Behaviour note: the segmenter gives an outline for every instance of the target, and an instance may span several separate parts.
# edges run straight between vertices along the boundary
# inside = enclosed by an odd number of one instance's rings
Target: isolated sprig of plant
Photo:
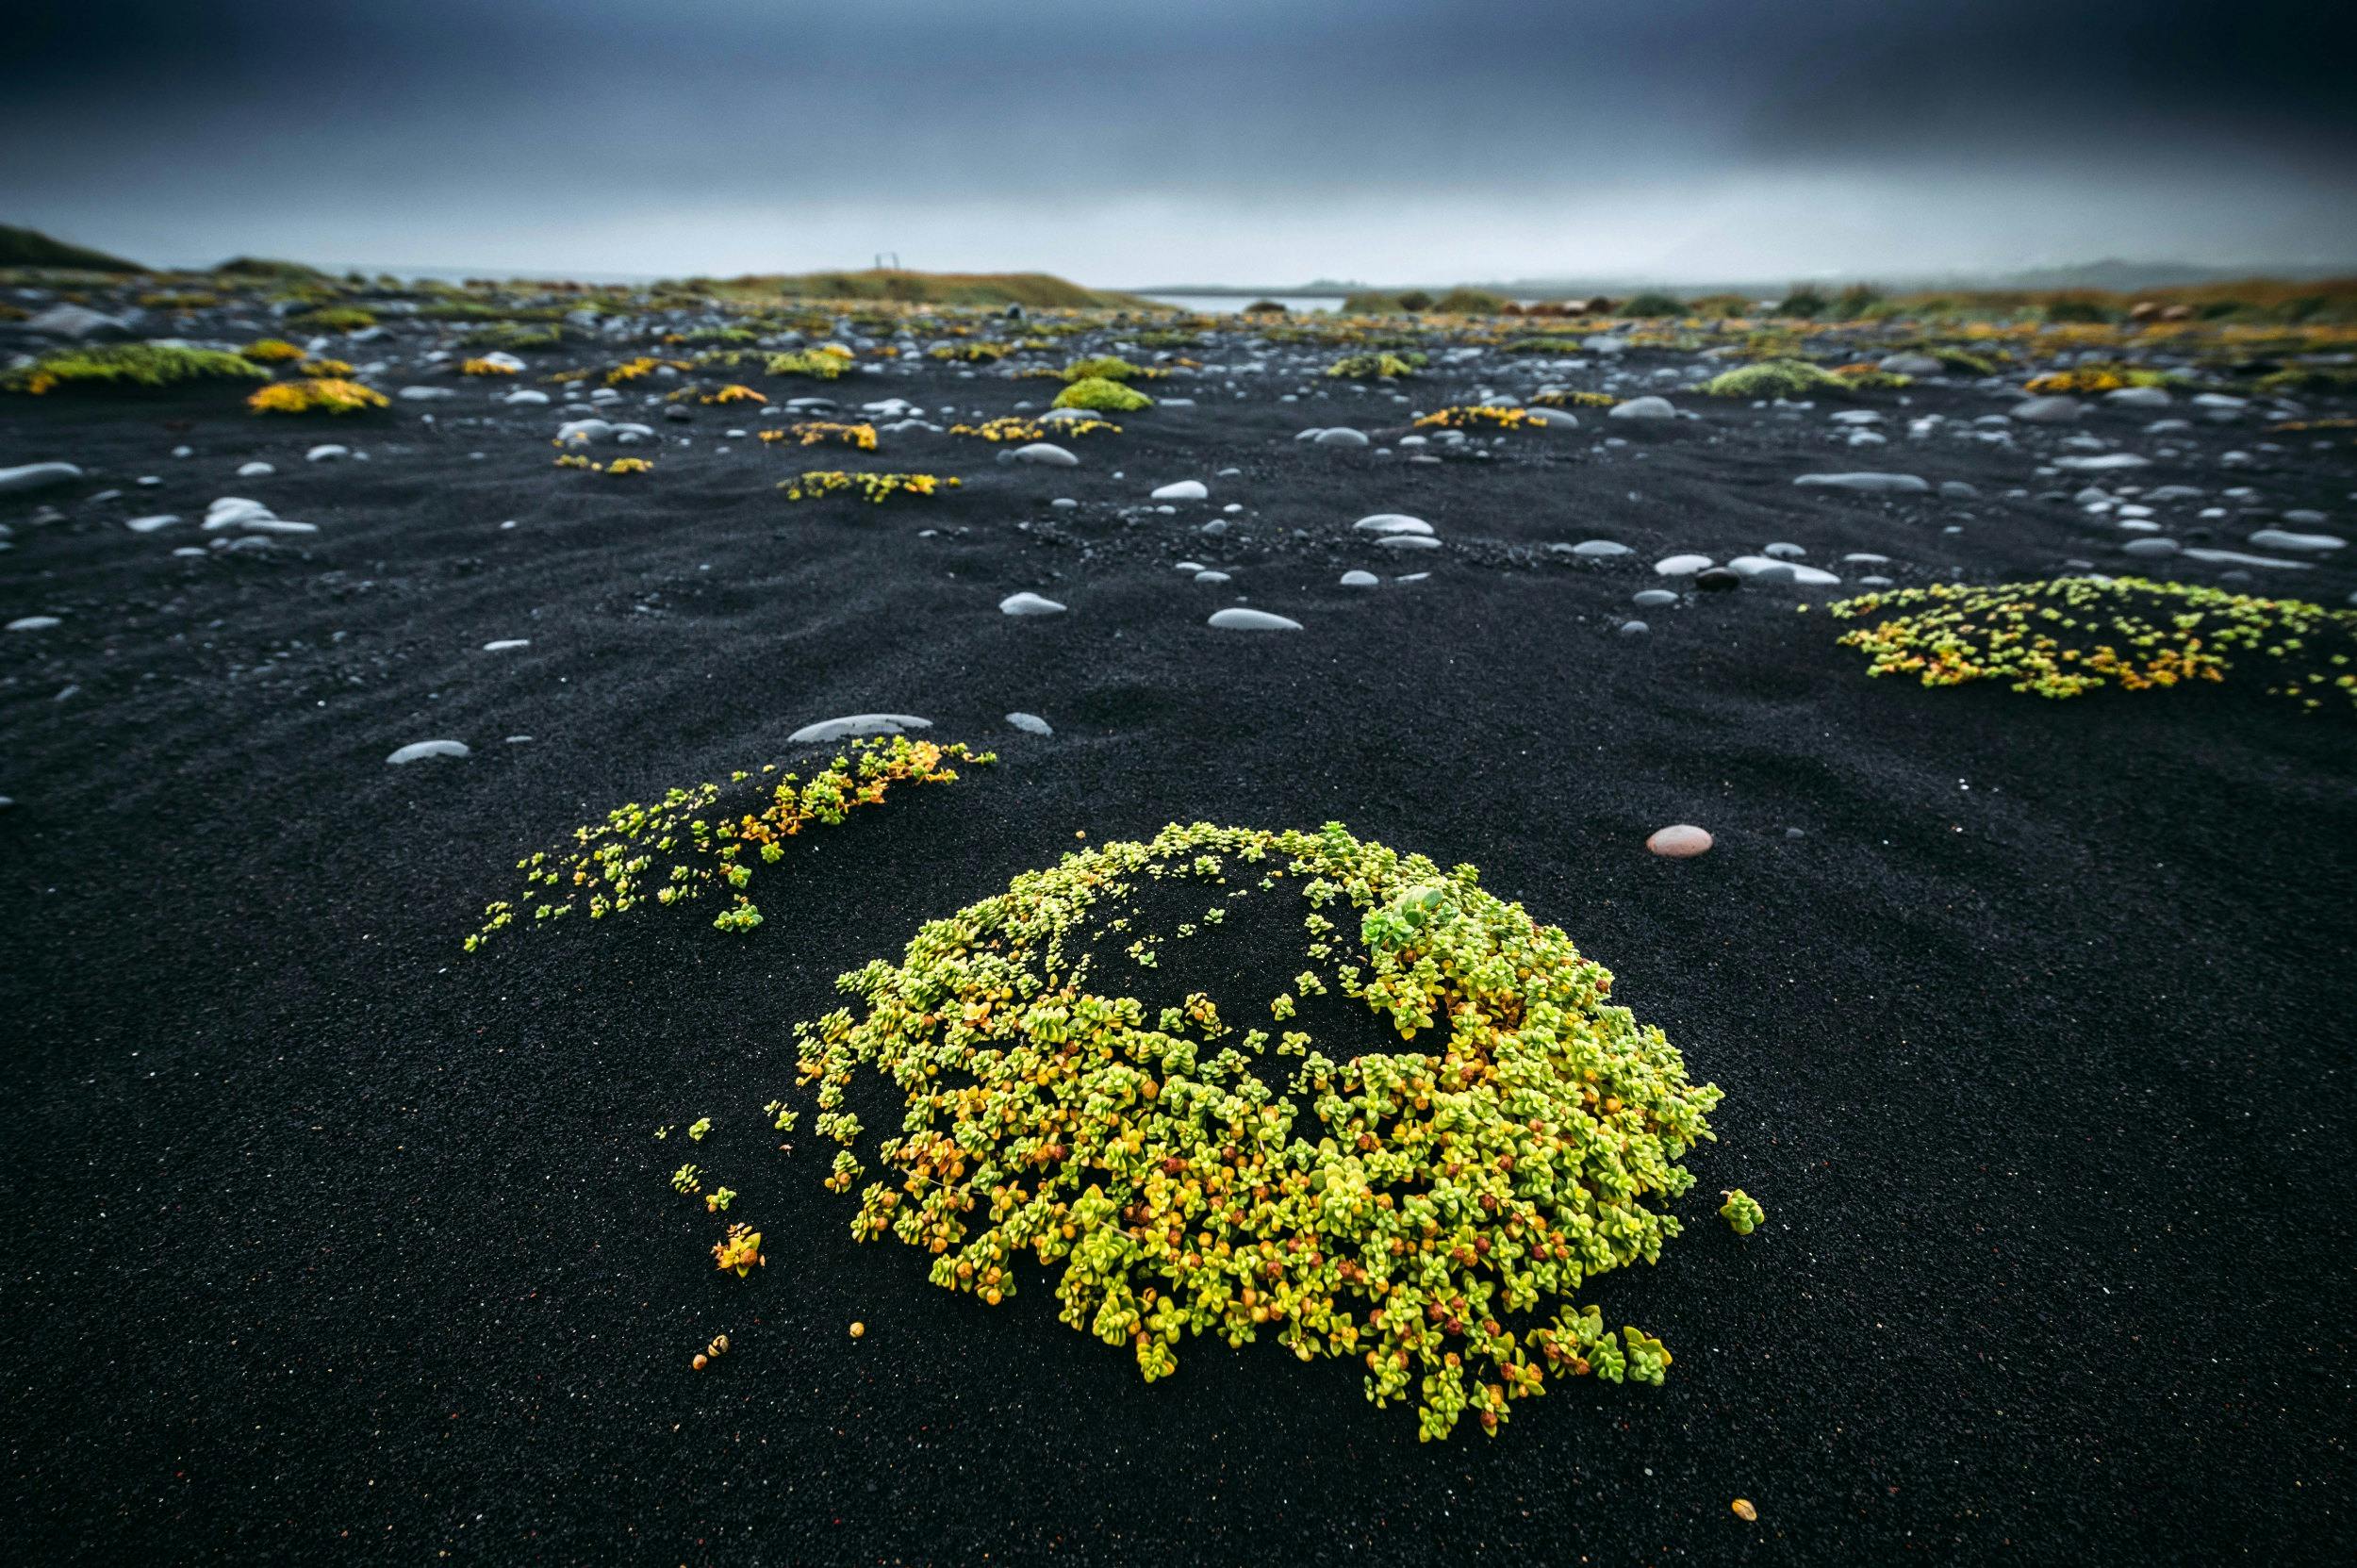
[[[1352,1357],[1376,1405],[1413,1398],[1422,1438],[1446,1437],[1468,1411],[1488,1432],[1554,1377],[1660,1381],[1671,1356],[1635,1327],[1611,1331],[1576,1295],[1601,1274],[1657,1256],[1681,1227],[1665,1206],[1693,1182],[1680,1160],[1705,1137],[1721,1091],[1692,1081],[1662,1032],[1608,1002],[1613,979],[1555,929],[1479,888],[1476,873],[1354,838],[1340,823],[1308,834],[1195,824],[1079,852],[916,933],[899,965],[878,960],[838,981],[862,1004],[797,1026],[800,1075],[816,1086],[821,1131],[844,1145],[827,1186],[847,1191],[861,1171],[845,1097],[862,1070],[892,1081],[907,1098],[901,1128],[873,1150],[882,1172],[863,1189],[851,1230],[862,1240],[891,1236],[933,1254],[931,1282],[995,1305],[1017,1292],[1024,1254],[1052,1273],[1063,1322],[1131,1352],[1148,1381],[1172,1373],[1182,1338],[1211,1334],[1234,1346],[1272,1334],[1300,1359]],[[1284,997],[1336,990],[1396,1031],[1400,1048],[1334,1061],[1304,1031],[1287,1031],[1275,1054],[1300,1057],[1281,1092],[1264,1081],[1265,1031],[1231,1043],[1213,999],[1197,994],[1158,1015],[1094,974],[1103,956],[1089,945],[1136,933],[1138,890],[1161,881],[1208,883],[1219,900],[1295,897],[1305,942],[1272,965],[1308,964]]]
[[[2197,681],[2222,683],[2238,657],[2276,660],[2266,690],[2316,709],[2335,692],[2357,704],[2357,610],[2329,608],[2299,601],[2245,596],[2203,586],[2131,578],[2072,577],[1990,586],[1948,584],[1871,594],[1832,603],[1829,612],[1841,620],[1882,618],[1846,632],[1838,640],[1870,655],[1870,675],[1913,675],[1927,686],[1951,686],[1979,680],[2004,680],[2012,689],[2062,700],[2114,684],[2133,692]]]
[[[731,900],[713,924],[722,930],[750,930],[762,917],[746,893],[756,862],[772,865],[783,857],[784,842],[814,825],[838,826],[856,807],[882,803],[894,784],[949,783],[960,777],[950,763],[984,765],[997,761],[996,753],[903,736],[860,739],[806,782],[790,771],[778,780],[756,809],[722,808],[723,789],[711,782],[670,790],[653,805],[632,803],[616,808],[600,823],[575,829],[571,851],[538,851],[516,863],[526,885],[517,898],[487,903],[482,927],[464,944],[470,952],[520,919],[536,923],[562,918],[584,907],[594,920],[652,903],[661,907],[695,900],[717,888]],[[740,770],[731,784],[746,784],[754,776]]]

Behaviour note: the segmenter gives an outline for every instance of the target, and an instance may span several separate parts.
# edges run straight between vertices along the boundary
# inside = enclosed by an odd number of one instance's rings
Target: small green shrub
[[[2055,323],[2097,324],[2109,322],[2113,318],[2112,312],[2097,300],[2073,297],[2060,297],[2047,303],[2042,311],[2044,321]]]
[[[1099,377],[1091,377],[1076,381],[1063,390],[1053,401],[1052,406],[1105,412],[1131,412],[1150,406],[1153,402],[1151,398],[1118,382]]]
[[[1135,365],[1117,355],[1101,355],[1071,361],[1058,373],[1067,382],[1098,379],[1122,382],[1137,379],[1158,379],[1162,372]]]
[[[1822,295],[1811,287],[1804,286],[1795,289],[1774,307],[1773,313],[1780,316],[1807,320],[1825,315],[1829,305]]]
[[[1659,292],[1642,292],[1630,299],[1621,309],[1620,314],[1629,318],[1657,318],[1681,316],[1686,312],[1683,303],[1673,296]]]

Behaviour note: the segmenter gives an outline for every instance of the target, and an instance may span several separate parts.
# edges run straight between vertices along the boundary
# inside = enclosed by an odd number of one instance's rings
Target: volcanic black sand
[[[1870,399],[1890,446],[1854,452],[1805,416],[1677,395],[1703,417],[1518,435],[1490,459],[1427,465],[1292,438],[1326,423],[1394,437],[1409,410],[1379,392],[1278,402],[1291,373],[1126,419],[1072,470],[994,464],[981,443],[915,431],[844,464],[964,476],[932,501],[786,503],[772,483],[828,453],[783,452],[722,433],[762,422],[734,408],[666,424],[653,472],[626,479],[551,467],[554,409],[461,397],[337,423],[245,414],[236,392],[0,402],[0,462],[72,460],[85,480],[1,503],[0,619],[54,614],[49,630],[0,635],[7,1555],[20,1561],[2340,1561],[2348,1549],[2351,874],[2357,870],[2349,715],[2269,699],[2258,681],[2071,701],[1870,680],[1834,624],[1792,606],[1854,590],[1855,550],[1903,584],[2127,569],[2109,526],[2036,495],[2084,481],[2034,476],[2067,431],[2022,430],[2012,447],[1903,437],[1924,412],[1969,420],[2009,401],[1952,384]],[[1591,1380],[1421,1445],[1412,1411],[1367,1405],[1349,1364],[1194,1341],[1152,1387],[1125,1354],[1054,1319],[1044,1287],[994,1311],[925,1283],[927,1260],[898,1244],[858,1246],[821,1142],[781,1158],[756,1114],[794,1081],[789,1025],[839,1004],[837,973],[1090,840],[1177,820],[1316,826],[1470,863],[1618,976],[1617,999],[1727,1096],[1679,1207],[1689,1232],[1655,1266],[1612,1273],[1585,1294],[1675,1355],[1665,1388]],[[796,840],[752,889],[768,919],[740,937],[709,929],[711,905],[512,933],[463,955],[486,900],[575,825],[657,791],[774,760],[804,767],[833,748],[792,747],[798,727],[890,711],[997,763]],[[2202,425],[2134,478],[2342,518],[2357,483],[2346,435],[2320,453],[2252,418]],[[1852,587],[1754,583],[1632,612],[1653,561],[1790,540]],[[711,1266],[713,1223],[665,1177],[684,1152],[751,1178],[740,1203],[767,1233],[768,1267],[742,1285]],[[899,397],[938,415],[1045,400],[1054,384],[912,372],[766,390]],[[174,556],[224,494],[318,524],[255,552]],[[1796,489],[1798,472],[1877,468],[1977,487],[1977,499]],[[1523,384],[1494,359],[1409,384],[1414,408]],[[1395,556],[1349,528],[1376,511],[1429,520],[1442,550]],[[1711,1213],[1722,1187],[1747,1188],[1770,1215],[1741,1240]],[[2262,585],[2340,603],[2346,563]],[[1240,595],[1299,634],[1209,629]],[[1699,860],[1648,854],[1673,821],[1717,834]],[[2083,426],[2137,450],[2148,415],[2099,410]],[[457,739],[468,758],[387,767],[397,747]],[[701,1151],[651,1141],[661,1125],[717,1117]],[[1211,487],[1167,515],[1150,487],[1187,477]],[[1071,607],[1039,619],[997,602],[1033,589]],[[735,1348],[709,1372],[690,1355],[718,1330]],[[1617,561],[1543,548],[1616,539]],[[1225,586],[1173,569],[1181,560],[1231,571]]]

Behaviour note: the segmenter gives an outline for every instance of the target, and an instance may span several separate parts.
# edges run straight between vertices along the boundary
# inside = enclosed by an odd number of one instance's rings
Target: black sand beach
[[[2099,407],[2074,428],[1907,441],[1910,417],[2003,413],[2012,400],[1962,380],[1874,394],[1891,444],[1852,450],[1821,408],[1788,417],[1661,388],[1700,418],[1664,427],[1581,413],[1583,428],[1418,466],[1295,440],[1346,423],[1388,445],[1410,405],[1294,373],[1154,385],[1196,404],[1125,416],[1072,470],[995,463],[982,443],[912,429],[872,455],[765,448],[747,412],[697,405],[629,479],[551,465],[556,407],[506,407],[477,385],[344,422],[248,416],[236,388],[142,399],[0,399],[0,464],[71,461],[85,477],[1,503],[0,619],[50,615],[53,628],[0,636],[0,1444],[19,1561],[2340,1561],[2349,1549],[2350,886],[2357,868],[2347,706],[2306,714],[2247,683],[2071,701],[1875,681],[1817,607],[1855,584],[1851,551],[1901,583],[2050,576],[2072,560],[2218,583],[2218,569],[2132,562],[2036,474],[2073,430],[2180,454],[2135,473],[2140,486],[2253,487],[2212,536],[2312,507],[2347,521],[2357,453],[2268,433],[2256,412],[2166,441]],[[1076,843],[1149,834],[1167,820],[1306,826],[1479,867],[1618,977],[1617,999],[1726,1091],[1659,1265],[1604,1278],[1607,1321],[1643,1323],[1675,1354],[1660,1390],[1574,1381],[1520,1408],[1496,1440],[1418,1444],[1412,1412],[1367,1406],[1350,1366],[1189,1342],[1174,1378],[1057,1323],[1046,1290],[992,1310],[927,1285],[921,1254],[851,1242],[817,1142],[771,1154],[755,1111],[793,1082],[792,1023],[840,1004],[833,978]],[[759,931],[709,929],[710,907],[516,933],[461,952],[519,857],[671,784],[821,760],[786,738],[839,715],[918,715],[1000,754],[956,784],[898,793],[764,871]],[[740,1286],[712,1267],[654,1129],[711,1114],[705,1156],[757,1174],[769,1264]],[[770,395],[999,414],[1055,385],[933,364]],[[1787,540],[1845,587],[1667,583],[1650,569],[1677,551],[1722,559]],[[800,468],[922,470],[964,478],[931,501],[789,503],[773,487]],[[317,524],[253,552],[173,552],[222,495]],[[1492,354],[1401,388],[1415,409],[1535,379]],[[2246,589],[2343,604],[2357,565],[2329,560]],[[1930,495],[1795,488],[1802,472],[1890,469],[1923,476]],[[1372,512],[1428,520],[1442,548],[1396,554],[1349,525]],[[1769,1213],[1739,1239],[1711,1214],[1722,1188],[1748,1189]],[[1300,632],[1213,631],[1235,602],[1293,618]],[[1716,849],[1681,863],[1645,839],[1691,822]],[[472,754],[387,767],[398,747],[462,740]],[[1153,487],[1203,481],[1209,499],[1151,510]],[[1635,552],[1603,561],[1546,549],[1591,537]],[[1024,590],[1067,604],[1047,617],[1000,612]],[[733,1349],[702,1374],[688,1358],[725,1330]]]

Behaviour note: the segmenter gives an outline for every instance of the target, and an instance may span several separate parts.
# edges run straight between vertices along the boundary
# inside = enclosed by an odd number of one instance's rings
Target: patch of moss
[[[379,391],[354,381],[331,376],[279,383],[257,390],[248,398],[248,407],[255,413],[305,414],[313,413],[341,415],[386,407],[388,400]]]
[[[0,388],[40,396],[59,388],[81,390],[155,389],[189,382],[214,379],[262,379],[270,372],[239,354],[146,343],[79,348],[61,351],[0,375]]]
[[[1712,397],[1763,400],[1805,398],[1824,395],[1838,395],[1850,389],[1842,380],[1810,362],[1794,359],[1772,359],[1730,370],[1702,384],[1696,390]]]
[[[1389,379],[1411,376],[1429,362],[1426,355],[1411,351],[1405,354],[1384,352],[1348,355],[1330,364],[1324,373],[1329,377],[1352,379]]]
[[[1145,394],[1113,380],[1097,377],[1090,377],[1074,382],[1061,392],[1051,405],[1060,408],[1076,408],[1102,412],[1133,412],[1152,405],[1153,400]]]

